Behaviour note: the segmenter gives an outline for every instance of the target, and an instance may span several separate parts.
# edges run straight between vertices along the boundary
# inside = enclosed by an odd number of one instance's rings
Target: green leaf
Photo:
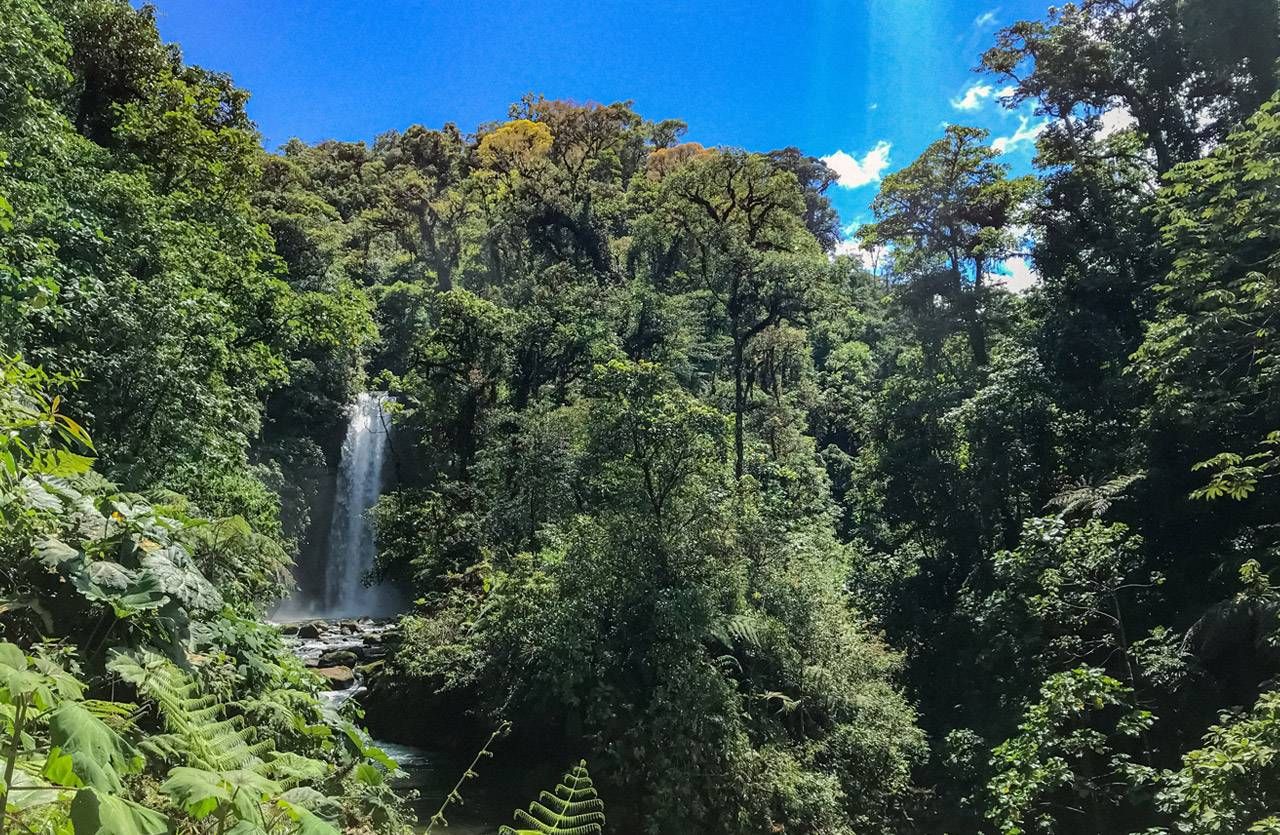
[[[58,511],[61,507],[61,503],[57,496],[51,493],[37,480],[28,476],[22,479],[23,492],[26,504],[29,508],[40,511]]]
[[[278,800],[283,808],[294,807],[300,807],[323,817],[337,817],[341,812],[341,807],[338,801],[309,786],[298,786],[283,793]]]
[[[71,805],[71,816],[75,835],[166,835],[174,830],[172,822],[164,816],[139,804],[102,792],[90,787],[78,791]]]
[[[370,786],[376,786],[380,785],[385,781],[384,772],[379,769],[375,766],[366,762],[357,763],[354,773],[355,778],[362,784]]]
[[[76,573],[72,581],[77,589],[89,600],[107,603],[112,606],[117,617],[125,618],[139,611],[161,608],[171,599],[161,591],[159,578],[151,574],[136,575],[117,563],[105,560],[97,560],[87,564],[86,569]]]
[[[274,752],[270,761],[265,766],[266,772],[274,778],[286,782],[309,782],[323,779],[330,773],[331,767],[329,763],[290,752]]]
[[[68,477],[84,474],[90,470],[94,462],[93,458],[61,449],[50,449],[41,452],[32,463],[32,469],[44,475]]]
[[[16,670],[23,670],[27,669],[28,663],[25,653],[17,646],[11,643],[5,642],[0,642],[0,667],[6,667]]]
[[[145,554],[141,560],[142,568],[156,578],[160,589],[190,609],[212,611],[220,609],[223,602],[221,596],[209,581],[197,570],[184,550],[179,546],[171,546]]]
[[[72,757],[55,746],[49,753],[44,767],[41,773],[50,782],[59,786],[74,787],[83,786],[83,781],[74,773],[74,761]]]
[[[69,561],[81,556],[80,552],[76,549],[56,538],[50,538],[36,542],[35,549],[37,554],[43,563],[50,568],[56,568]]]
[[[141,770],[143,758],[134,747],[79,703],[69,701],[59,706],[52,714],[49,721],[50,742],[72,758],[76,776],[87,786],[113,792],[121,790],[120,774]]]
[[[196,821],[205,818],[231,799],[231,791],[220,773],[200,769],[182,766],[170,770],[168,778],[160,787],[160,791],[169,797]]]
[[[234,815],[238,819],[261,827],[260,802],[280,793],[280,784],[251,771],[239,770],[220,772],[181,766],[172,769],[160,790],[171,798],[195,819],[202,819],[225,804],[230,804]]]
[[[299,823],[298,835],[338,835],[342,831],[328,821],[322,818],[298,803],[283,798],[278,801],[278,805],[294,820]]]
[[[351,723],[347,723],[341,728],[360,756],[367,758],[393,772],[399,770],[399,765],[378,747],[372,744],[362,732]]]
[[[23,771],[19,770],[13,774],[13,786],[19,790],[9,794],[9,803],[20,810],[51,804],[62,803],[69,799],[71,795],[70,791],[59,786],[52,786]]]

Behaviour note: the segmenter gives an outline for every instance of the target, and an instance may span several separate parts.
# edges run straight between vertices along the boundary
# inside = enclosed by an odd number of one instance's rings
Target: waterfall
[[[368,512],[378,500],[384,484],[384,463],[388,453],[388,422],[384,409],[386,394],[365,392],[359,395],[353,407],[342,449],[330,519],[329,537],[320,570],[322,576],[310,583],[311,593],[293,597],[282,605],[276,616],[336,618],[387,615],[394,614],[400,601],[394,589],[364,585],[365,576],[374,568],[375,544]]]
[[[368,392],[359,394],[344,440],[331,521],[322,610],[330,617],[378,614],[387,606],[380,589],[363,585],[363,576],[373,568],[375,552],[372,527],[368,519],[368,512],[376,502],[382,490],[383,465],[387,450],[387,428],[383,407],[385,395]]]

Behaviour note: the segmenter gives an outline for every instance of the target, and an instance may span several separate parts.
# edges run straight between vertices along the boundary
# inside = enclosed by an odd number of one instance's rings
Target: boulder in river
[[[321,635],[324,629],[324,624],[320,622],[313,622],[300,625],[296,633],[299,638],[310,640],[318,639]]]
[[[322,653],[319,657],[317,666],[324,668],[339,667],[353,667],[361,658],[357,652],[350,649],[334,649]]]
[[[323,667],[316,669],[316,672],[328,680],[331,689],[338,690],[346,689],[350,687],[355,683],[355,679],[353,671],[350,667],[344,666],[335,666],[331,667]]]

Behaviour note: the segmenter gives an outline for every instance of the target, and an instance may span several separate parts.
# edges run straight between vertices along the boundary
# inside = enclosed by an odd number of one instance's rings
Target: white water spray
[[[399,601],[395,590],[377,585],[365,586],[365,577],[374,568],[375,554],[374,534],[367,514],[380,497],[384,480],[384,465],[388,450],[388,420],[384,409],[386,394],[365,392],[359,395],[353,407],[342,449],[331,516],[328,544],[322,566],[322,582],[314,585],[316,592],[302,599],[295,597],[284,603],[277,616],[336,618],[391,615],[397,611]]]
[[[375,548],[372,527],[368,519],[368,512],[378,500],[383,484],[383,467],[387,451],[387,422],[384,410],[385,394],[365,392],[358,396],[344,442],[332,515],[322,610],[327,616],[336,617],[384,614],[389,602],[378,586],[364,586],[364,576],[374,568]]]

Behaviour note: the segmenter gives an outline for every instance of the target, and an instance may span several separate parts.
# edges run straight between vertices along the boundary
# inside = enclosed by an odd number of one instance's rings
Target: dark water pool
[[[530,798],[519,798],[515,787],[507,785],[501,770],[493,768],[493,760],[482,760],[476,769],[480,776],[467,781],[459,791],[464,801],[463,805],[453,804],[444,812],[449,825],[432,829],[433,835],[495,835],[500,824],[510,823],[513,808],[527,804]],[[392,781],[395,787],[406,792],[416,791],[417,796],[411,803],[419,818],[418,832],[425,832],[428,823],[469,763],[442,753],[380,741],[374,742],[400,765],[405,775]]]

